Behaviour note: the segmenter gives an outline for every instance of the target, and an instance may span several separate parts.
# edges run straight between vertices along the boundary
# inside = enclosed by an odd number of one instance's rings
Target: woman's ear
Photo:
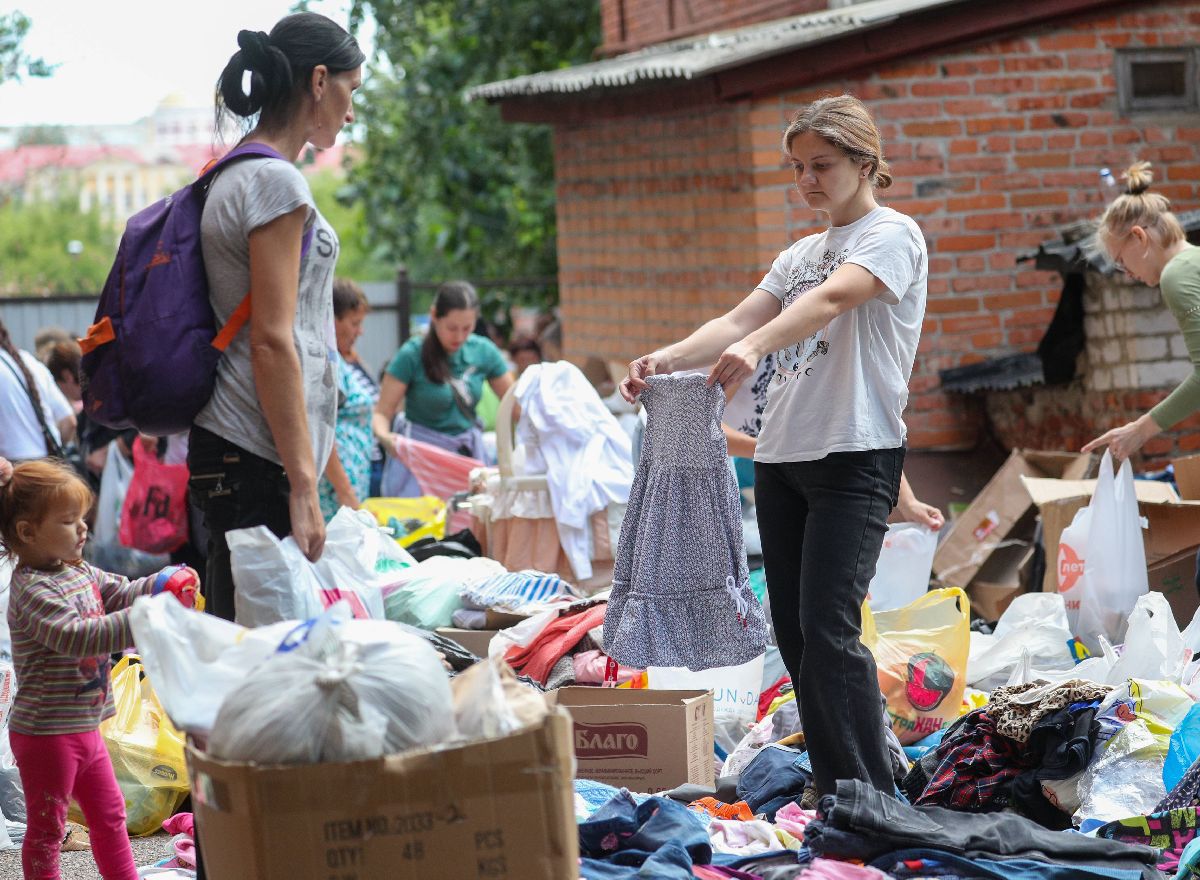
[[[310,81],[312,94],[315,101],[321,101],[327,83],[327,79],[329,75],[327,65],[319,64],[314,67],[312,72]]]
[[[15,524],[16,535],[18,539],[23,545],[28,546],[32,544],[36,536],[36,530],[33,524],[27,520],[17,520]]]

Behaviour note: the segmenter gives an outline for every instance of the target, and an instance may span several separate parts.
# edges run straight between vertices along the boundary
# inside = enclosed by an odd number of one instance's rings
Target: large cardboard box
[[[447,627],[436,629],[437,634],[457,643],[467,650],[479,657],[484,658],[488,657],[488,648],[498,629],[475,630]]]
[[[208,876],[216,880],[459,880],[466,878],[523,878],[549,880],[578,877],[578,833],[574,817],[570,719],[555,711],[537,726],[510,736],[443,749],[418,751],[369,761],[317,765],[261,766],[215,760],[195,749],[187,749],[193,801]]]
[[[1173,460],[1174,473],[1179,495],[1183,500],[1200,500],[1200,455],[1193,455]]]
[[[546,694],[549,701],[567,709],[574,722],[574,744],[578,776],[641,792],[657,792],[689,783],[711,786],[715,784],[713,760],[714,720],[712,692],[702,690],[686,691],[615,688],[568,687]]]
[[[1197,553],[1200,549],[1200,502],[1149,501],[1141,497],[1144,485],[1163,485],[1138,481],[1139,511],[1146,524],[1143,535],[1146,556],[1149,588],[1163,593],[1171,606],[1178,625],[1183,628],[1190,622],[1200,604],[1195,582]],[[1062,530],[1070,524],[1076,512],[1088,503],[1089,497],[1052,499],[1041,506],[1047,554],[1047,573],[1043,589],[1047,592],[1056,592],[1058,588],[1057,570],[1057,550]],[[1162,490],[1147,490],[1151,495]]]
[[[1063,480],[1022,478],[1022,482],[1041,515],[1043,528],[1043,544],[1046,554],[1046,568],[1042,590],[1048,592],[1057,592],[1058,577],[1057,566],[1058,547],[1062,531],[1071,524],[1077,511],[1088,504],[1095,487],[1096,480]],[[1180,501],[1178,495],[1169,484],[1157,481],[1135,480],[1134,485],[1139,504],[1172,503]]]
[[[1078,479],[1087,476],[1092,462],[1091,455],[1025,450],[1014,450],[1008,459],[984,487],[960,517],[951,524],[934,557],[933,574],[947,586],[967,586],[998,546],[1017,531],[1024,538],[1032,538],[1032,502],[1021,484],[1021,476]],[[1017,528],[1023,522],[1025,529]]]

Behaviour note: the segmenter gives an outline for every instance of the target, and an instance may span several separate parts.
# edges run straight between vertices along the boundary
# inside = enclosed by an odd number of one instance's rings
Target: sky
[[[295,0],[112,0],[106,4],[96,0],[0,0],[0,15],[19,10],[32,21],[22,49],[29,55],[59,65],[49,79],[25,78],[0,84],[0,126],[129,123],[148,115],[167,96],[176,92],[200,106],[210,106],[214,84],[230,56],[237,50],[236,37],[239,29],[269,30],[277,20],[290,12]],[[348,0],[310,0],[309,10],[327,15],[344,26],[348,23]],[[370,55],[369,35],[359,34],[360,45]]]

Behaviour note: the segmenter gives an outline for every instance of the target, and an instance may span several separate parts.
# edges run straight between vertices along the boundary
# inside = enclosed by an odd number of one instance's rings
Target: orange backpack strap
[[[90,326],[86,336],[77,340],[82,354],[87,354],[99,347],[115,340],[115,334],[110,317],[106,316],[100,321]]]
[[[248,292],[212,342],[213,347],[220,351],[224,352],[251,316],[251,296]]]

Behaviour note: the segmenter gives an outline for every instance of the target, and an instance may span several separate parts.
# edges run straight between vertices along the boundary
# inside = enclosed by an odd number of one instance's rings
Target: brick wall
[[[601,0],[601,17],[604,42],[600,50],[603,54],[615,54],[680,37],[716,30],[720,30],[825,9],[827,0]]]
[[[1106,429],[1132,421],[1161,401],[1193,368],[1178,325],[1157,289],[1145,287],[1121,275],[1105,275],[1088,271],[1083,301],[1087,339],[1085,351],[1080,355],[1077,380],[1064,388],[1034,388],[986,395],[988,421],[998,440],[1008,446],[1024,445],[1033,448],[1077,448]],[[1171,457],[1200,451],[1200,416],[1194,416],[1149,441],[1140,452],[1140,467],[1163,466]]]
[[[850,91],[867,101],[880,125],[897,183],[879,194],[883,202],[912,215],[924,230],[930,250],[930,300],[906,418],[914,448],[968,447],[976,443],[982,424],[982,404],[938,391],[938,370],[1035,347],[1052,317],[1062,278],[1017,261],[1071,220],[1098,214],[1105,200],[1097,179],[1100,166],[1123,168],[1137,157],[1155,162],[1161,191],[1182,211],[1200,206],[1200,115],[1122,118],[1116,106],[1114,48],[1200,43],[1200,0],[1131,6],[962,48],[882,66],[869,75],[737,104],[606,120],[558,129],[560,256],[566,351],[574,359],[596,354],[624,359],[677,337],[744,295],[761,277],[778,251],[819,223],[794,192],[778,146],[780,132],[793,108],[823,94]],[[1104,420],[1113,410],[1099,408],[1084,417]]]

